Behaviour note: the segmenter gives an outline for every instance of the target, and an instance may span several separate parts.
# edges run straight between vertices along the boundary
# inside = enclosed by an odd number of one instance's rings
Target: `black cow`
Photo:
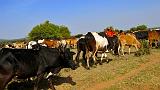
[[[86,47],[86,41],[84,37],[81,37],[77,42],[77,52],[76,59],[76,63],[79,67],[79,60],[80,52],[83,51],[83,58],[85,61],[86,58],[85,57],[87,45]]]
[[[112,51],[114,53],[112,54],[119,55],[119,49],[120,43],[118,37],[115,35],[112,36],[114,37],[109,37],[103,32],[99,32],[101,33],[97,33],[101,36],[107,38],[109,45],[107,46],[108,50]]]
[[[137,39],[142,40],[147,40],[148,38],[148,31],[138,31],[133,33],[135,34],[135,35]]]
[[[12,80],[12,78],[16,76],[19,79],[25,79],[31,77],[37,76],[37,82],[35,83],[34,90],[37,90],[39,81],[43,78],[45,73],[49,73],[49,72],[54,70],[54,68],[62,67],[63,68],[67,68],[76,69],[76,66],[74,62],[73,61],[73,52],[70,52],[70,49],[66,48],[53,48],[39,47],[38,50],[28,49],[16,49],[2,48],[0,51],[0,90],[4,90],[5,86]],[[53,85],[52,88],[54,89]]]

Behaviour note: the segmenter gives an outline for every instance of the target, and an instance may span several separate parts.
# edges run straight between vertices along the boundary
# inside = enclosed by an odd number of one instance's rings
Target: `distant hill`
[[[3,42],[10,42],[23,41],[27,41],[27,38],[21,38],[19,39],[10,39],[12,40],[4,39],[0,39],[0,43]]]
[[[5,39],[4,39],[0,39],[0,42],[9,41]]]

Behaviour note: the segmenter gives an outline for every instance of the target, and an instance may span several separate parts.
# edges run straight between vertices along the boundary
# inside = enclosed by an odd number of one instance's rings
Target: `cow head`
[[[26,49],[33,49],[33,46],[37,44],[37,42],[35,41],[31,41],[27,44]]]
[[[75,53],[70,51],[70,49],[68,48],[61,47],[60,50],[61,54],[62,62],[64,68],[70,68],[74,70],[76,69],[76,65],[74,61],[73,60],[73,56]]]
[[[141,44],[137,39],[136,41],[137,46],[140,50],[141,46]]]

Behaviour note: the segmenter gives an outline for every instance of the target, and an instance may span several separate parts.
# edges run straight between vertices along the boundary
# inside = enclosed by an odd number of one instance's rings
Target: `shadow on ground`
[[[7,90],[33,90],[34,89],[35,79],[34,81],[28,80],[24,80],[26,81],[20,81],[22,82],[18,81],[19,82],[15,81],[12,82],[8,85]],[[49,78],[52,78],[52,82],[55,87],[56,84],[56,86],[60,85],[64,83],[68,83],[72,85],[76,85],[76,81],[75,83],[72,79],[72,77],[68,76],[69,77],[65,77],[54,76]],[[44,79],[40,81],[39,85],[38,90],[43,89],[44,90],[48,90],[50,87],[50,85],[47,79]]]

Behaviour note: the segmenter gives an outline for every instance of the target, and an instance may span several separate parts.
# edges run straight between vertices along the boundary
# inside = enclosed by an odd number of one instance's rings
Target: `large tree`
[[[66,38],[70,37],[70,33],[69,29],[65,26],[60,26],[53,24],[48,21],[45,21],[44,23],[37,25],[34,27],[33,28],[31,31],[28,35],[29,40],[37,40],[42,39],[57,38]]]
[[[147,26],[145,25],[138,25],[137,28],[137,30],[146,30],[147,28]]]
[[[147,30],[147,26],[145,25],[138,25],[138,26],[130,28],[130,30],[131,32],[136,31]]]

